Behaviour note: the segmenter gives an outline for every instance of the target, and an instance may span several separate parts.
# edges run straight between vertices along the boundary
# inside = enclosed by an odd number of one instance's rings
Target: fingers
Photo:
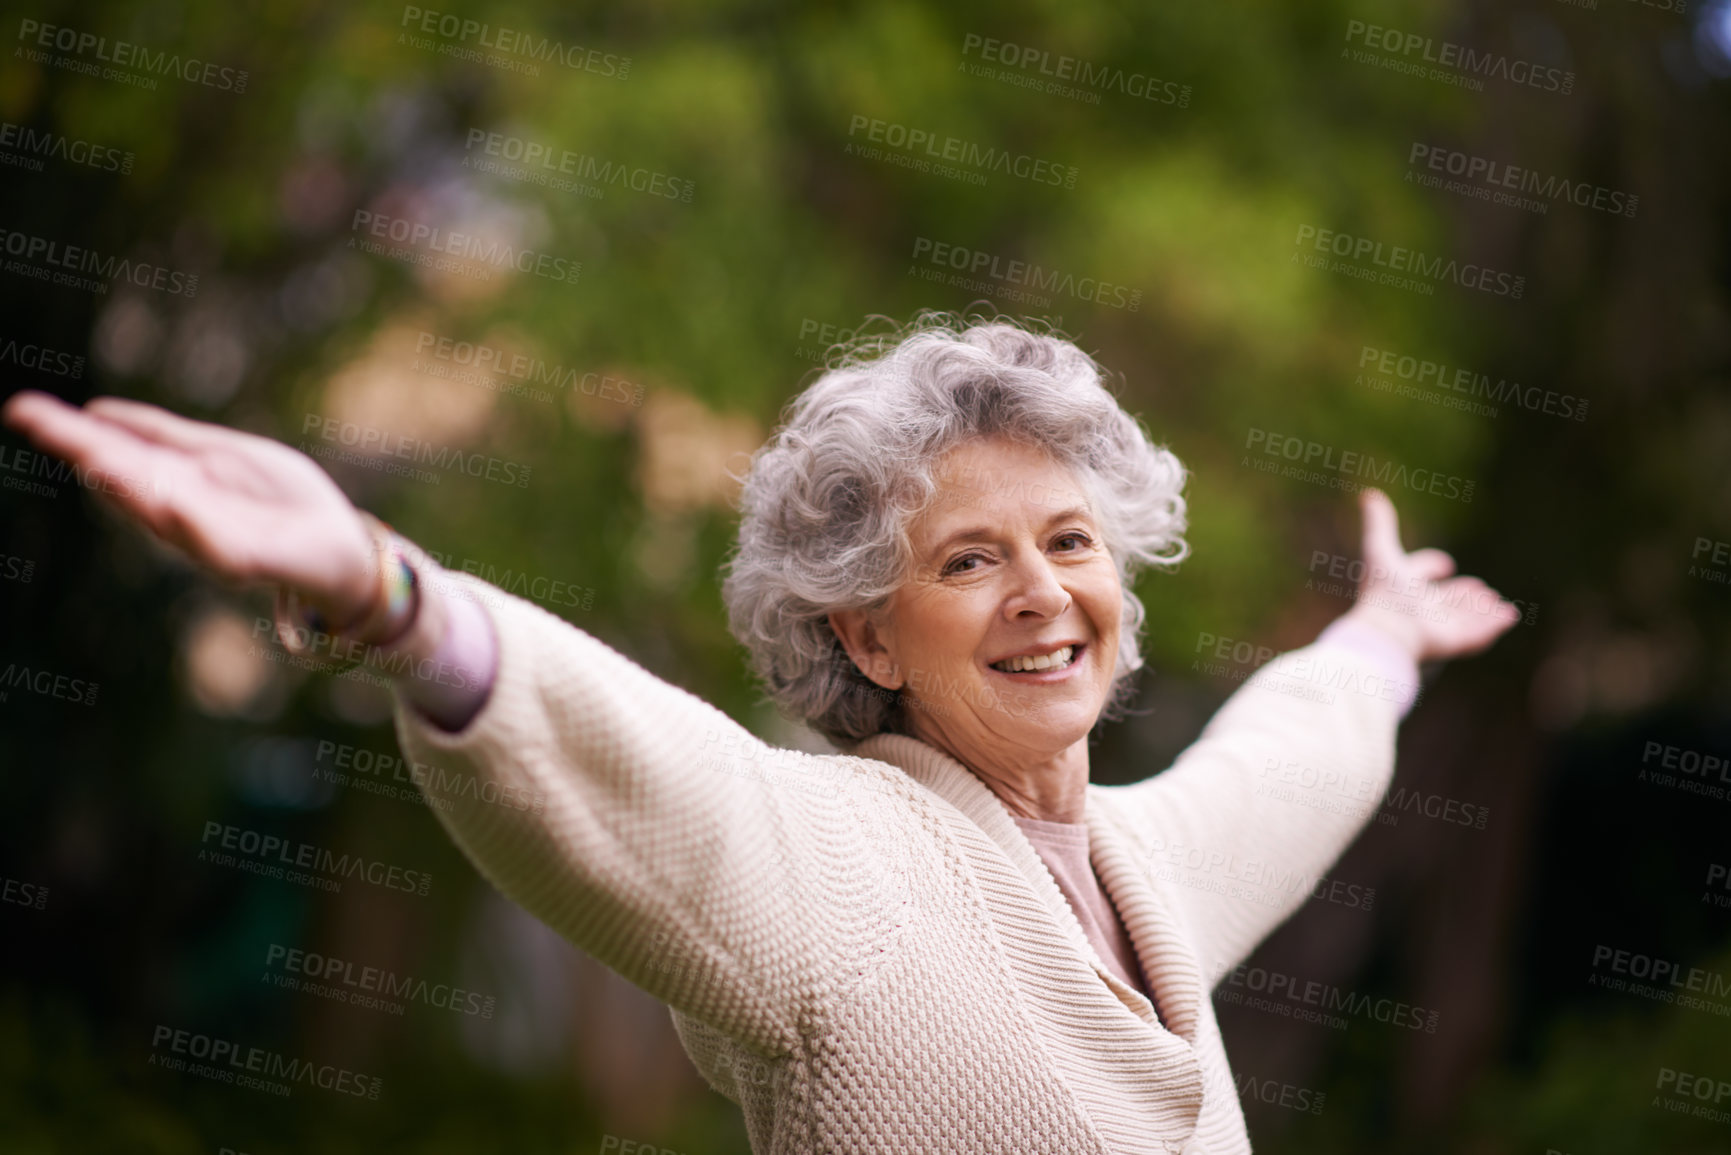
[[[82,474],[78,482],[95,495],[111,499],[110,503],[159,534],[163,532],[165,514],[171,505],[170,496],[174,491],[173,476],[182,467],[179,455],[119,431],[98,428],[80,435],[83,440],[65,451],[53,450],[71,462]]]
[[[1520,622],[1523,615],[1519,607],[1504,598],[1494,589],[1487,584],[1479,581],[1488,596],[1496,599],[1495,605],[1488,611],[1487,616],[1497,623],[1496,633],[1500,634]]]
[[[146,472],[156,448],[128,432],[92,417],[69,405],[44,395],[41,404],[27,402],[16,407],[8,405],[8,419],[40,449],[71,462],[82,469],[92,469],[118,477]]]
[[[78,484],[111,499],[110,503],[158,530],[168,477],[179,455],[44,393],[25,391],[8,400],[3,415],[6,423],[21,432],[40,450],[73,464]]]
[[[10,397],[0,409],[0,421],[27,436],[40,420],[58,410],[70,410],[75,408],[53,396],[38,390],[24,389]]]
[[[1424,581],[1439,581],[1455,574],[1456,564],[1452,556],[1443,550],[1432,548],[1426,548],[1407,554],[1407,562],[1410,572]]]
[[[82,466],[90,465],[91,454],[116,453],[123,444],[137,442],[135,438],[120,433],[78,408],[48,394],[26,389],[9,399],[3,413],[6,423],[27,437],[39,448]]]
[[[1474,655],[1487,649],[1500,637],[1518,622],[1520,614],[1511,607],[1506,614],[1500,606],[1496,613],[1472,620],[1456,632],[1446,656],[1453,657]]]
[[[1400,543],[1397,515],[1392,502],[1381,490],[1368,487],[1360,492],[1360,506],[1364,521],[1362,552],[1368,571],[1374,573],[1397,573],[1402,565],[1405,553]]]
[[[85,407],[85,412],[155,443],[188,451],[231,445],[236,432],[218,425],[187,419],[158,406],[111,396],[93,398]]]
[[[95,446],[118,444],[100,436],[102,429],[129,434],[131,438],[177,450],[193,452],[209,448],[232,447],[234,438],[244,435],[217,425],[185,419],[160,407],[126,399],[108,396],[94,398],[81,409],[46,393],[26,389],[8,400],[0,417],[48,451],[69,459]]]
[[[1449,658],[1480,653],[1521,620],[1520,611],[1479,578],[1467,576],[1446,581],[1437,587],[1437,605],[1451,607],[1454,612],[1438,626],[1433,656]]]

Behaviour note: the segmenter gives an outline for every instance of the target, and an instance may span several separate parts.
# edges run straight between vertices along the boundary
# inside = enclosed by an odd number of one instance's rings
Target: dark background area
[[[1731,759],[1731,331],[1725,119],[1731,84],[1731,8],[1723,3],[1322,4],[556,5],[197,3],[5,5],[0,78],[0,389],[124,395],[309,447],[309,415],[528,466],[524,486],[435,469],[436,481],[384,473],[379,457],[327,465],[351,496],[426,547],[552,609],[782,745],[815,741],[765,706],[724,623],[716,576],[735,527],[730,480],[837,340],[870,318],[979,306],[1056,323],[1115,374],[1123,403],[1190,467],[1191,559],[1139,584],[1150,614],[1138,714],[1100,733],[1094,779],[1130,782],[1167,766],[1237,683],[1202,666],[1205,635],[1292,649],[1346,609],[1316,555],[1357,557],[1358,518],[1345,488],[1253,468],[1257,430],[1472,481],[1470,502],[1389,483],[1408,547],[1441,546],[1528,612],[1489,654],[1440,669],[1402,732],[1397,789],[1332,875],[1377,893],[1371,910],[1314,900],[1256,953],[1254,965],[1436,1012],[1434,1034],[1353,1015],[1343,1031],[1216,1001],[1253,1139],[1261,1152],[1731,1151],[1731,1118],[1692,1115],[1667,1070],[1731,1084],[1731,770],[1660,775],[1665,758]],[[269,597],[204,580],[3,434],[0,497],[0,1146],[17,1151],[604,1151],[644,1142],[687,1154],[747,1150],[736,1108],[700,1084],[660,1007],[493,895],[420,803],[324,780],[320,743],[396,755],[380,688],[285,666],[254,632]],[[426,896],[350,881],[333,894],[199,860],[212,821],[430,872]],[[377,1100],[302,1086],[287,1099],[154,1066],[163,1025],[379,1077]],[[277,986],[271,947],[317,952],[491,997],[490,1017],[410,1000],[401,1015]],[[410,220],[582,264],[575,281],[367,250],[356,212]],[[1502,272],[1501,292],[1407,269],[1396,284],[1306,264],[1320,230]],[[1605,950],[1700,968],[1694,1008],[1609,986]],[[489,132],[577,156],[563,188],[486,168]],[[1381,372],[1368,349],[1482,374],[1500,402]],[[1050,292],[932,262],[938,243],[1063,274]],[[48,244],[97,254],[84,286],[44,282]],[[1532,174],[1522,205],[1496,201],[1488,163]],[[959,141],[945,170],[893,128]],[[994,166],[997,153],[1074,175],[1052,184]],[[501,352],[502,370],[460,365],[460,342]],[[178,294],[115,269],[171,272]]]

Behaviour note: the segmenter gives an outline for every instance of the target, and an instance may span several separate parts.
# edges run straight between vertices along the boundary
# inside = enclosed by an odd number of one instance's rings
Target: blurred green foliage
[[[1701,250],[1725,216],[1723,88],[1691,64],[1692,19],[1637,6],[1224,4],[449,4],[436,10],[630,58],[625,77],[543,63],[533,76],[416,46],[416,7],[375,3],[44,3],[7,14],[199,56],[250,73],[241,94],[168,79],[149,92],[10,57],[0,64],[0,117],[132,152],[130,174],[5,171],[11,226],[199,271],[196,299],[124,292],[96,298],[3,277],[8,331],[91,351],[86,392],[122,393],[301,444],[309,414],[383,413],[533,471],[522,489],[453,474],[429,485],[333,465],[356,501],[450,558],[593,589],[592,609],[550,608],[770,736],[782,736],[725,627],[715,576],[733,537],[725,489],[679,488],[677,463],[740,468],[843,329],[932,307],[965,310],[983,295],[918,277],[920,238],[1111,282],[1141,293],[1134,311],[1057,295],[1049,308],[987,305],[1051,318],[1118,376],[1124,404],[1191,467],[1192,557],[1177,574],[1145,578],[1150,686],[1211,704],[1231,688],[1189,673],[1201,632],[1290,648],[1346,606],[1302,589],[1313,550],[1356,554],[1356,515],[1341,491],[1259,473],[1243,463],[1250,430],[1276,431],[1478,481],[1472,504],[1395,490],[1407,544],[1440,543],[1508,594],[1544,605],[1544,626],[1512,639],[1438,705],[1466,730],[1525,715],[1535,670],[1556,654],[1589,666],[1608,630],[1706,640],[1682,674],[1622,704],[1592,690],[1562,725],[1618,726],[1662,703],[1724,711],[1726,591],[1682,578],[1692,538],[1731,535],[1724,261]],[[9,539],[43,555],[43,584],[7,594],[13,649],[102,674],[101,719],[49,707],[5,714],[6,845],[19,874],[60,879],[56,915],[32,925],[0,1001],[1,1125],[8,1151],[202,1151],[253,1134],[259,1151],[593,1151],[603,1123],[574,1077],[501,1075],[461,1047],[451,1022],[410,1022],[370,1050],[393,1093],[366,1107],[260,1103],[143,1069],[149,1023],[176,1012],[305,1039],[304,1009],[266,1005],[249,972],[270,935],[330,934],[330,913],[309,898],[207,877],[190,863],[202,821],[270,809],[237,793],[238,767],[259,735],[395,745],[376,701],[320,678],[288,677],[281,701],[239,719],[206,716],[185,694],[184,630],[214,603],[268,613],[263,596],[215,590],[65,497],[49,503],[5,495]],[[1726,1030],[1714,1017],[1563,1000],[1517,1041],[1488,1030],[1464,1077],[1424,1109],[1392,1081],[1401,1043],[1381,1035],[1328,1052],[1329,1110],[1313,1123],[1251,1112],[1259,1150],[1721,1151],[1718,1128],[1649,1110],[1629,1071],[1724,1061]],[[450,960],[482,885],[425,810],[350,793],[280,820],[315,837],[387,849],[451,882],[416,920],[423,958]],[[533,249],[583,264],[576,285],[513,274],[485,287],[355,248],[357,209],[442,222],[502,221]],[[1565,63],[1582,79],[1571,99],[1497,83],[1483,94],[1355,63],[1342,54],[1347,22],[1362,19]],[[1413,143],[1433,142],[1643,195],[1632,221],[1561,203],[1531,215],[1424,188],[1408,179]],[[1375,391],[1354,381],[1369,345],[1593,399],[1580,425],[1509,407],[1492,419]],[[1440,285],[1429,297],[1302,266],[1293,238],[1308,225],[1523,272],[1521,301]],[[1075,167],[1074,188],[992,173],[984,186],[856,153],[874,119]],[[600,198],[482,172],[475,133],[501,133],[690,184],[690,201],[606,184]],[[1076,98],[972,73],[975,38],[1002,40],[1187,87],[1183,107],[1096,86]],[[421,333],[528,352],[573,374],[544,400],[443,382],[414,366]],[[736,1113],[712,1094],[649,1138],[687,1154],[746,1149]],[[1139,778],[1193,733],[1109,737],[1096,776]],[[641,406],[590,395],[588,373],[642,386]],[[1545,760],[1532,760],[1525,818],[1542,808]]]

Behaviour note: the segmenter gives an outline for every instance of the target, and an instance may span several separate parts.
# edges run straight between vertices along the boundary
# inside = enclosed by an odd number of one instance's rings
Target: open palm
[[[0,408],[0,419],[44,450],[75,464],[87,487],[104,495],[124,513],[216,574],[237,582],[284,583],[339,619],[354,617],[368,605],[372,588],[373,543],[365,523],[332,479],[310,457],[268,438],[183,418],[157,406],[111,397],[98,397],[80,409],[37,391],[22,391]]]
[[[1400,542],[1398,519],[1393,503],[1380,489],[1368,488],[1360,492],[1360,505],[1364,520],[1363,550],[1365,571],[1352,614],[1371,623],[1405,645],[1417,661],[1444,659],[1480,653],[1520,619],[1520,611],[1478,577],[1454,576],[1455,562],[1448,553],[1434,548],[1406,552]]]

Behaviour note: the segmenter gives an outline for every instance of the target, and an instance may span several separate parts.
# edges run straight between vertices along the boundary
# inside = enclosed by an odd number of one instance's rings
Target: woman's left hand
[[[1360,507],[1364,517],[1363,555],[1366,569],[1351,616],[1378,628],[1404,647],[1418,662],[1478,654],[1520,620],[1520,611],[1478,577],[1454,576],[1455,562],[1449,554],[1439,549],[1422,549],[1409,553],[1401,546],[1397,514],[1390,498],[1379,489],[1367,488],[1360,492]]]

